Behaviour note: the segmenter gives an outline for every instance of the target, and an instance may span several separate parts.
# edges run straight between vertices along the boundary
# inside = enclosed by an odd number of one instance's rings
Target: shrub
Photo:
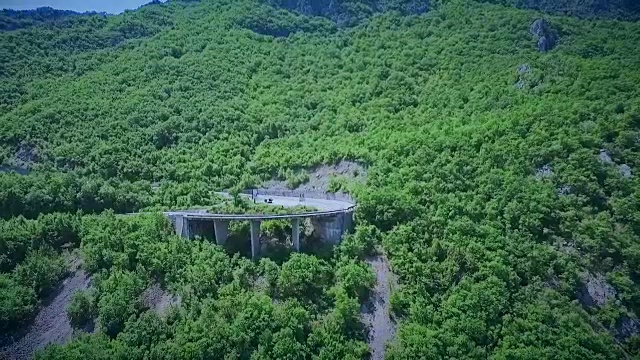
[[[97,316],[97,309],[96,309],[94,296],[88,291],[78,291],[73,294],[71,302],[67,309],[67,315],[73,328],[78,329],[84,327],[93,321]]]
[[[11,275],[7,274],[0,274],[0,334],[15,328],[17,324],[25,319],[32,314],[37,303],[37,299],[34,290],[15,281]]]
[[[57,284],[64,276],[67,272],[67,268],[64,259],[59,255],[50,250],[38,250],[30,253],[25,260],[15,268],[14,273],[16,281],[21,284],[32,288],[39,297],[47,295]]]

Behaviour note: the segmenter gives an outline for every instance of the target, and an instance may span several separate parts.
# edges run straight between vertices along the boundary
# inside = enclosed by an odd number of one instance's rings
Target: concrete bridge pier
[[[214,220],[214,232],[216,241],[216,245],[217,244],[222,246],[226,244],[228,236],[229,222],[228,220]]]
[[[324,217],[312,218],[312,223],[315,235],[322,241],[335,245],[341,241],[343,235],[351,230],[353,223],[353,212],[344,212],[346,213],[339,214],[329,217]]]
[[[293,246],[295,251],[299,252],[300,250],[300,222],[299,218],[293,218],[292,221],[292,240]]]
[[[261,220],[250,220],[251,230],[251,245],[252,259],[257,259],[260,255],[260,232]]]
[[[183,216],[180,216],[176,218],[176,222],[177,234],[182,237],[188,239],[193,239],[192,225],[188,218]]]
[[[185,231],[185,223],[188,221],[182,216],[173,216],[169,218],[170,220],[173,224],[177,235],[184,238],[188,238],[188,237]]]

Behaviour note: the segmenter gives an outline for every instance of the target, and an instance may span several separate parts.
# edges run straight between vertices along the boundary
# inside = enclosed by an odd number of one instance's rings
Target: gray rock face
[[[550,40],[545,36],[543,36],[539,38],[537,45],[538,49],[540,52],[544,52],[548,51],[552,49],[554,45],[551,40]]]
[[[552,165],[546,164],[536,170],[536,175],[535,173],[536,178],[540,179],[550,177],[553,175],[553,170],[551,166]]]
[[[306,183],[300,185],[294,190],[304,192],[309,192],[309,197],[315,192],[327,192],[330,186],[332,178],[337,177],[341,177],[356,182],[365,182],[367,175],[367,170],[363,165],[352,161],[343,160],[336,164],[332,165],[323,165],[314,167],[310,169],[306,169],[309,179]],[[274,191],[284,191],[289,190],[287,182],[282,180],[272,180],[263,184],[263,188]]]
[[[623,341],[627,339],[632,336],[640,334],[640,321],[637,319],[632,319],[627,316],[623,316],[616,321],[615,332],[616,338]]]
[[[27,167],[34,163],[40,161],[40,156],[39,151],[36,145],[23,141],[18,144],[14,157],[16,164],[20,167]]]
[[[159,284],[155,283],[148,288],[141,294],[142,300],[143,305],[148,308],[151,309],[160,315],[165,315],[167,311],[170,307],[175,307],[181,305],[181,299],[179,296],[170,294],[170,293],[162,289]]]
[[[632,176],[632,171],[630,167],[626,164],[623,164],[619,166],[619,171],[622,177],[625,178],[631,178]]]
[[[609,301],[615,298],[617,292],[606,280],[601,274],[595,275],[589,274],[585,276],[584,284],[578,297],[583,306],[588,307],[600,307],[604,305]]]
[[[609,165],[610,165],[614,163],[611,157],[609,152],[605,149],[601,149],[599,155],[599,160],[603,163]]]
[[[531,71],[531,69],[530,65],[526,64],[521,64],[516,70],[517,78],[517,82],[515,83],[515,87],[520,90],[521,90],[527,87],[527,79],[528,75]]]
[[[546,52],[554,48],[557,41],[557,37],[556,33],[552,28],[548,21],[544,19],[538,19],[533,22],[530,28],[531,33],[537,41],[537,47],[540,52]]]

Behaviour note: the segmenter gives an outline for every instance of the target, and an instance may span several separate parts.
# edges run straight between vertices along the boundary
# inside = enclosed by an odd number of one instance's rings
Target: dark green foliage
[[[57,173],[37,174],[24,176],[15,174],[0,174],[0,217],[5,218],[22,215],[28,218],[35,218],[42,214],[54,212],[74,212],[81,210],[87,213],[99,213],[109,208],[119,212],[132,212],[149,205],[151,198],[151,188],[149,182],[134,182],[110,181],[94,178],[83,178],[73,174]]]
[[[524,8],[539,10],[556,14],[563,14],[587,18],[600,17],[605,17],[637,20],[640,16],[640,3],[634,0],[481,0],[479,1],[513,6]]]
[[[37,303],[37,299],[36,294],[33,288],[22,284],[16,281],[14,277],[7,274],[0,274],[0,333],[4,333],[10,330],[16,329],[20,323],[31,315],[35,308]]]
[[[15,330],[17,326],[32,316],[40,301],[50,294],[59,284],[67,272],[67,261],[61,254],[64,247],[68,246],[72,247],[78,245],[79,239],[79,218],[73,215],[56,213],[39,216],[37,220],[28,220],[20,216],[6,220],[0,220],[0,276],[2,280],[2,286],[0,306],[0,333],[11,329]]]
[[[317,32],[324,33],[331,33],[336,31],[334,24],[327,20],[322,18],[310,18],[298,15],[288,11],[275,9],[267,6],[261,6],[254,9],[249,13],[236,21],[238,25],[249,29],[257,33],[277,37],[286,37],[299,31],[309,33]]]
[[[363,265],[353,261],[346,261],[337,266],[341,279],[334,285],[332,265],[311,255],[293,254],[280,266],[265,258],[257,265],[249,260],[235,256],[231,258],[218,247],[207,242],[179,239],[164,232],[164,223],[151,216],[114,217],[108,214],[89,218],[82,224],[88,229],[82,233],[90,240],[100,228],[105,235],[98,241],[89,240],[82,244],[96,250],[95,255],[111,258],[116,254],[127,254],[131,244],[136,244],[138,257],[131,263],[115,262],[94,276],[96,295],[77,294],[68,313],[80,324],[84,323],[83,314],[92,313],[95,295],[99,325],[113,340],[106,342],[82,338],[65,347],[55,346],[41,354],[42,358],[74,357],[76,350],[90,343],[96,347],[90,356],[117,355],[122,348],[126,349],[129,359],[215,357],[220,355],[264,359],[282,358],[299,359],[336,354],[358,358],[367,353],[358,316],[359,303],[355,297],[371,279],[362,273]],[[182,297],[182,309],[163,315],[143,310],[142,291],[147,285],[143,279],[150,275],[161,281]],[[122,237],[113,231],[117,228],[126,228],[135,235]],[[265,293],[257,289],[259,283],[266,284]],[[133,267],[136,271],[122,271],[121,267]],[[113,248],[115,243],[121,243],[123,247]]]
[[[365,18],[377,12],[392,11],[398,11],[406,15],[422,14],[428,10],[431,2],[430,0],[269,0],[266,2],[276,7],[279,7],[295,11],[306,15],[327,17],[338,23],[338,25],[354,25]]]
[[[139,297],[144,289],[144,283],[135,273],[114,271],[108,278],[98,284],[100,295],[98,302],[98,321],[104,332],[110,337],[114,337],[123,329],[126,322],[130,317],[136,315],[142,306]]]
[[[28,253],[43,248],[59,251],[65,246],[73,247],[79,245],[79,217],[69,214],[56,213],[52,214],[40,215],[37,220],[28,220],[20,216],[6,220],[0,220],[0,271],[6,272],[12,270],[16,265],[24,260]]]
[[[82,15],[74,11],[64,10],[59,10],[48,7],[42,7],[34,10],[19,11],[8,9],[4,9],[0,11],[0,31],[7,31],[31,27],[45,23],[50,24],[64,24],[64,21],[74,16],[78,16]]]
[[[126,347],[120,341],[112,341],[104,334],[97,334],[95,335],[81,335],[78,339],[67,346],[61,347],[56,345],[47,347],[43,352],[36,354],[35,359],[61,360],[131,360],[134,349]]]

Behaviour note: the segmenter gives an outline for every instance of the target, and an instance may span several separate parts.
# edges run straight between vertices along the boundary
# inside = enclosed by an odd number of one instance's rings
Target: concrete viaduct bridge
[[[356,207],[353,201],[347,200],[308,198],[302,198],[286,192],[280,194],[292,196],[259,195],[255,196],[257,202],[264,203],[264,199],[272,199],[271,205],[289,207],[300,205],[315,207],[316,211],[292,214],[222,214],[210,213],[205,210],[195,210],[173,211],[163,213],[169,218],[178,236],[191,239],[197,236],[205,237],[214,235],[217,245],[225,245],[228,237],[229,221],[249,221],[251,228],[251,248],[252,258],[257,259],[260,255],[260,232],[261,222],[267,220],[276,220],[289,219],[292,224],[292,240],[294,249],[300,252],[300,220],[310,218],[315,231],[322,241],[335,244],[340,242],[342,235],[351,229],[353,221],[353,213]]]

